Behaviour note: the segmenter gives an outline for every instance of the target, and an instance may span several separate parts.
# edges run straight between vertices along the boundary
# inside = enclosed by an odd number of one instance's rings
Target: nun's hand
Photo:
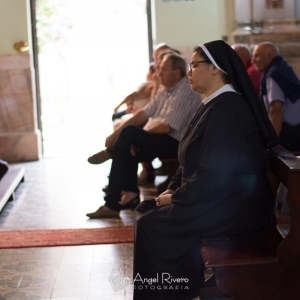
[[[162,196],[161,195],[156,198],[155,197],[156,205],[157,206],[159,206],[171,204],[171,200],[172,196],[171,194],[167,194]]]

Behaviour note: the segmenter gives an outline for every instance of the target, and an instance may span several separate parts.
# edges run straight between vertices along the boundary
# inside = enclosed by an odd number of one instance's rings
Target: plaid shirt
[[[192,90],[189,82],[185,76],[173,88],[169,89],[165,88],[160,92],[156,96],[153,100],[148,103],[142,110],[152,119],[150,124],[161,123],[171,126],[171,130],[168,134],[172,137],[179,141],[180,141],[190,121],[198,106],[201,102],[201,98],[200,94]],[[146,128],[148,123],[143,127]]]

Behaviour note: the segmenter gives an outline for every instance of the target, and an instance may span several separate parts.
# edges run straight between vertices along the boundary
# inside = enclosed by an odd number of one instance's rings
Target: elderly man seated
[[[86,215],[91,218],[98,218],[117,217],[121,209],[134,208],[140,203],[139,194],[139,190],[137,186],[137,173],[138,163],[144,161],[150,161],[157,157],[177,157],[177,150],[179,142],[183,135],[190,119],[201,101],[199,94],[191,90],[189,82],[186,76],[186,64],[184,58],[177,54],[167,54],[160,63],[159,72],[161,83],[164,87],[156,96],[153,100],[128,120],[117,130],[106,139],[106,149],[94,155],[89,159],[101,163],[112,157],[112,162],[107,193],[105,197],[105,205],[100,207],[97,211]],[[143,129],[138,126],[146,122],[151,116],[151,124],[147,123]]]
[[[274,44],[270,42],[264,42],[259,44],[254,48],[252,62],[256,67],[257,71],[263,72],[260,87],[261,96],[263,100],[271,121],[277,134],[280,138],[281,143],[287,150],[300,150],[300,82],[293,70],[282,57]]]

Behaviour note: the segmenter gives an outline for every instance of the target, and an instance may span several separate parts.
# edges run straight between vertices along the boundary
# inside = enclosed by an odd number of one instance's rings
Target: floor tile
[[[109,279],[111,274],[121,269],[127,277],[132,278],[132,266],[133,244],[113,244],[78,246],[47,247],[8,249],[0,249],[0,300],[107,300],[132,299],[132,288],[115,291]],[[52,229],[71,228],[95,228],[115,226],[126,226],[133,225],[134,215],[132,211],[122,211],[119,219],[88,219],[85,214],[96,209],[103,203],[101,187],[106,184],[109,164],[102,172],[100,168],[93,169],[84,162],[78,162],[75,167],[73,161],[58,159],[42,159],[41,161],[21,164],[25,167],[25,180],[16,191],[16,199],[8,203],[0,214],[0,230]],[[79,168],[81,173],[86,175],[85,181],[77,177]],[[66,169],[69,177],[66,182]]]

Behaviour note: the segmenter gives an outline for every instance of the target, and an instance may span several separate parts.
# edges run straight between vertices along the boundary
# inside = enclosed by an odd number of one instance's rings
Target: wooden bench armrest
[[[293,188],[290,184],[291,176],[290,174],[294,174],[292,176],[299,174],[300,176],[300,159],[291,153],[281,146],[277,145],[271,149],[268,153],[267,165],[268,169],[276,176],[278,180],[284,184],[288,189]]]

